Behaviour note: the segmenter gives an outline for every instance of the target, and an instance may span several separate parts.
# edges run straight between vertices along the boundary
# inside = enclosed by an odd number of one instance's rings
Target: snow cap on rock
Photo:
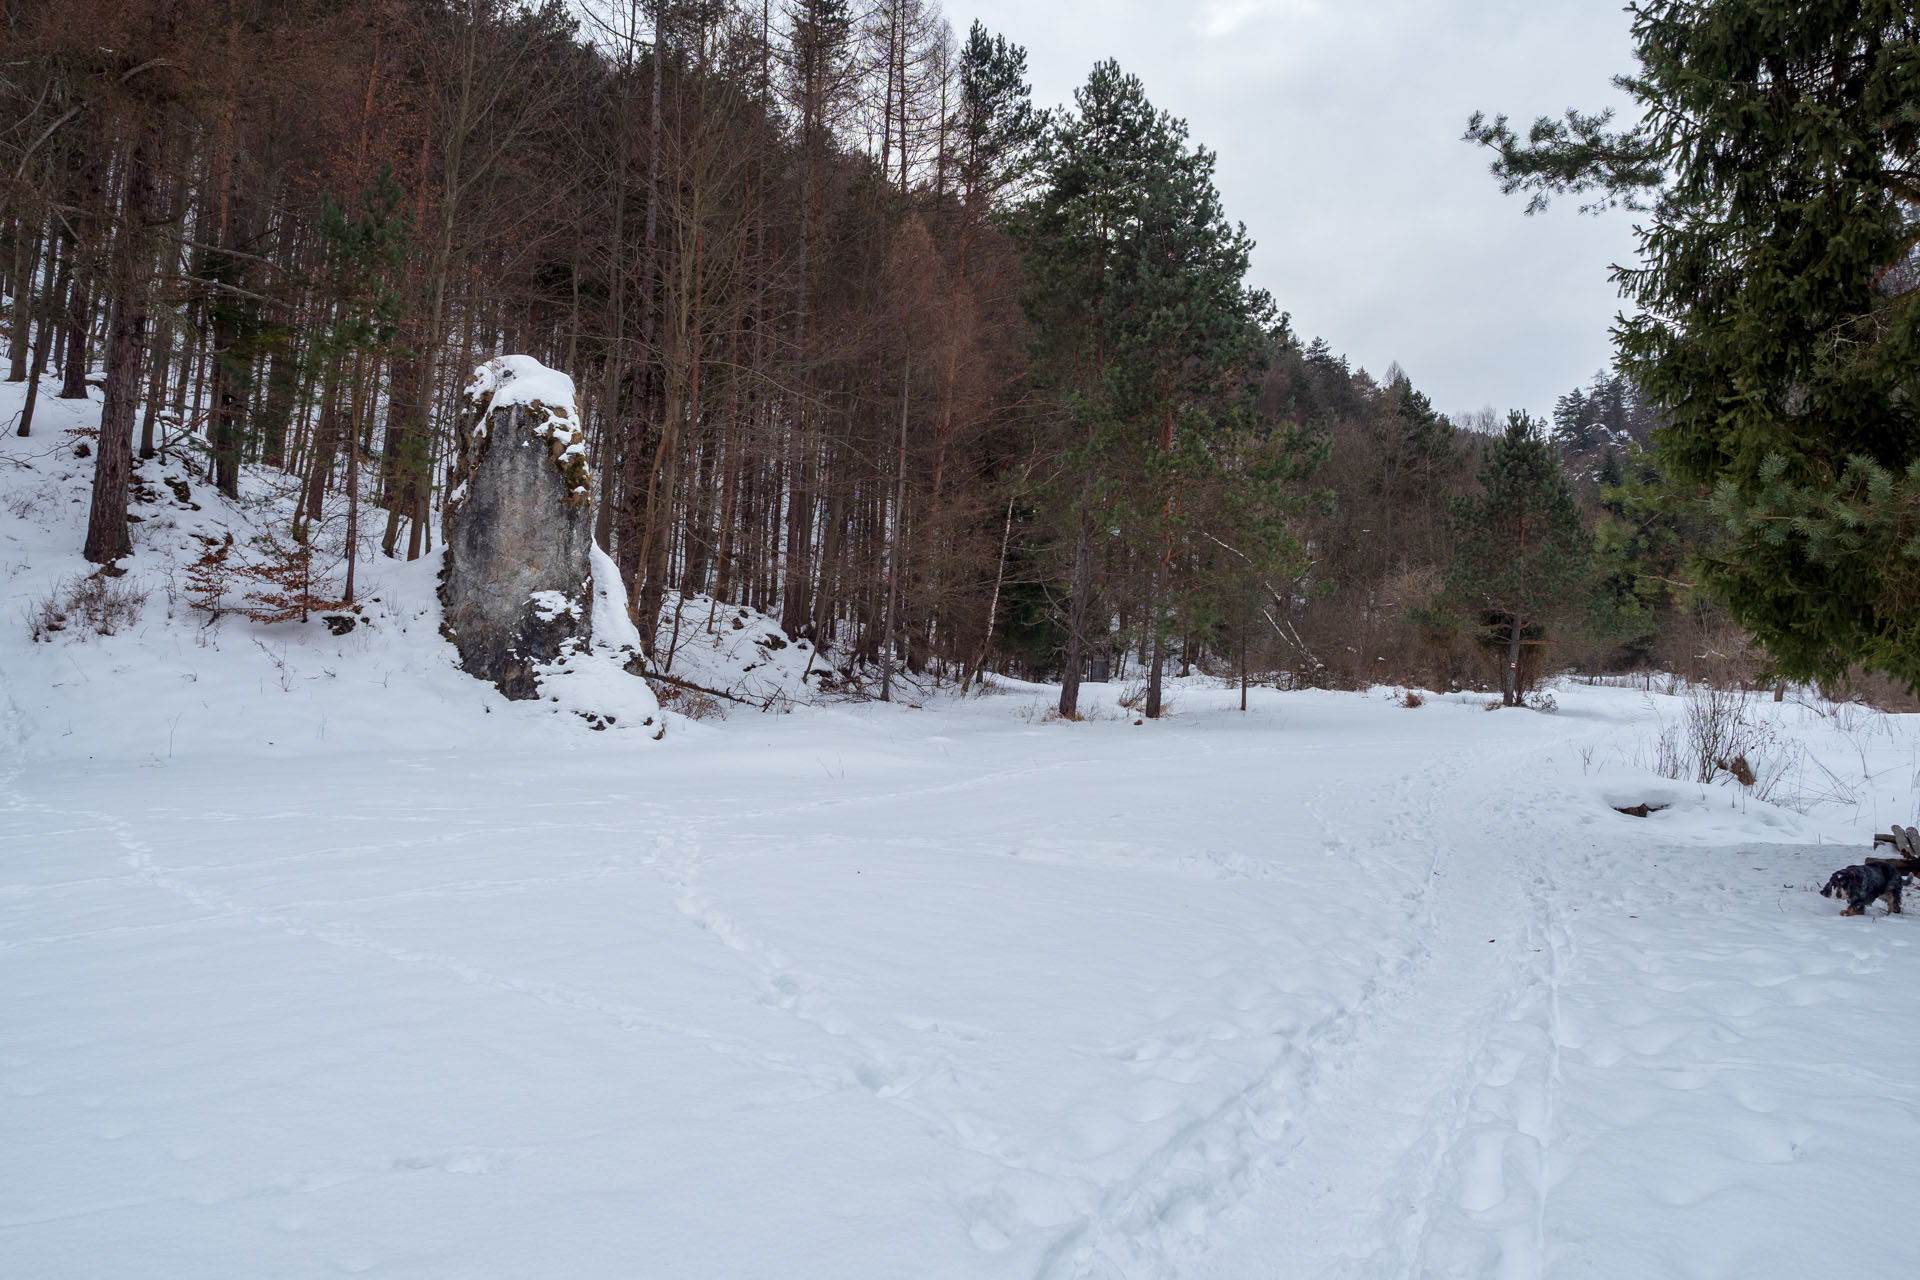
[[[493,358],[476,367],[465,392],[468,399],[477,405],[485,401],[484,413],[489,415],[496,409],[507,406],[539,404],[558,416],[573,417],[576,413],[574,383],[568,375],[545,366],[530,355],[511,354]]]
[[[525,407],[531,434],[547,442],[550,455],[566,481],[571,505],[587,505],[591,499],[591,478],[584,427],[575,404],[574,382],[568,375],[545,366],[531,356],[515,354],[492,358],[476,367],[464,393],[476,410],[470,432],[477,440],[486,438],[496,410]],[[465,489],[456,487],[453,499],[464,498]]]

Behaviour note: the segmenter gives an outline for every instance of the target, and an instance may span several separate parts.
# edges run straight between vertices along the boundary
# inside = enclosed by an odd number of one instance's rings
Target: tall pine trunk
[[[1146,718],[1157,719],[1161,713],[1163,702],[1163,674],[1165,663],[1165,623],[1163,612],[1167,596],[1169,555],[1164,553],[1155,571],[1147,618],[1147,624],[1151,632],[1151,640],[1146,701],[1143,710]]]
[[[1521,705],[1518,665],[1522,651],[1523,619],[1520,610],[1517,606],[1510,615],[1504,694],[1503,701],[1505,706],[1512,707]]]
[[[74,192],[80,209],[70,217],[74,235],[68,242],[70,270],[62,366],[63,375],[60,399],[85,399],[89,346],[89,333],[93,304],[91,287],[102,197],[103,165],[97,155],[90,154],[83,164]]]
[[[84,556],[92,563],[107,564],[131,553],[128,496],[132,459],[134,412],[138,397],[142,358],[146,344],[148,269],[146,246],[147,230],[154,204],[153,139],[144,131],[130,158],[120,231],[117,237],[110,283],[115,295],[104,400]]]
[[[88,362],[88,330],[92,311],[87,272],[77,263],[72,273],[67,303],[62,386],[59,399],[86,399],[86,373]]]
[[[1093,473],[1089,471],[1083,474],[1076,527],[1066,656],[1059,707],[1060,715],[1067,718],[1077,718],[1077,702],[1085,653],[1085,634],[1091,574],[1091,541]]]
[[[882,666],[882,701],[890,701],[896,612],[900,586],[901,566],[905,551],[905,487],[908,447],[909,401],[909,365],[903,360],[901,378],[901,407],[897,458],[892,499],[892,517],[888,532],[889,561],[887,594],[879,649]]]

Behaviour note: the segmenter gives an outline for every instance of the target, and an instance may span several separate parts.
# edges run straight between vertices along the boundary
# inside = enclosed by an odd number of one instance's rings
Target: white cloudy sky
[[[1189,120],[1194,138],[1218,153],[1218,180],[1228,211],[1258,239],[1254,273],[1306,337],[1319,336],[1378,377],[1396,359],[1443,412],[1516,407],[1549,412],[1555,398],[1610,362],[1609,326],[1621,305],[1606,268],[1633,255],[1630,215],[1579,216],[1572,201],[1529,219],[1522,197],[1502,197],[1486,171],[1487,153],[1457,140],[1474,109],[1521,119],[1621,102],[1608,77],[1632,68],[1629,19],[1615,0],[1208,0],[1189,4],[1134,0],[947,0],[947,13],[961,35],[974,17],[1026,48],[1038,104],[1065,103],[1095,61],[1110,56],[1142,78],[1155,104]]]

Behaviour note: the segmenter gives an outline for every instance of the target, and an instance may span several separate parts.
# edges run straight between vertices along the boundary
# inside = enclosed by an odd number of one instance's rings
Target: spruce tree
[[[1701,580],[1765,646],[1782,675],[1834,678],[1857,663],[1920,685],[1920,255],[1920,16],[1910,0],[1659,0],[1634,7],[1639,74],[1617,80],[1646,111],[1638,126],[1615,132],[1606,113],[1537,120],[1524,142],[1504,119],[1471,121],[1468,136],[1497,150],[1494,170],[1507,190],[1532,190],[1535,210],[1555,193],[1597,192],[1595,204],[1645,207],[1653,215],[1639,231],[1642,266],[1615,270],[1624,293],[1640,310],[1617,329],[1623,370],[1671,421],[1658,440],[1662,467],[1675,483],[1711,497],[1719,535],[1698,566]]]
[[[1589,546],[1569,486],[1538,423],[1523,412],[1510,413],[1506,432],[1488,451],[1479,474],[1481,494],[1455,502],[1456,553],[1448,575],[1448,596],[1475,615],[1484,639],[1505,646],[1503,699],[1506,706],[1520,705],[1522,691],[1518,668],[1524,643],[1543,643],[1550,628],[1579,602],[1588,574]]]

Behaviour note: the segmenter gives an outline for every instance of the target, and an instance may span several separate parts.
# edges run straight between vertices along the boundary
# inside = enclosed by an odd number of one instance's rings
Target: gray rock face
[[[461,425],[454,491],[446,510],[444,527],[446,559],[440,586],[445,632],[457,647],[463,669],[496,685],[510,700],[538,697],[537,668],[587,646],[591,636],[592,592],[590,479],[570,380],[526,357],[508,356],[483,364],[468,389],[469,413]]]

